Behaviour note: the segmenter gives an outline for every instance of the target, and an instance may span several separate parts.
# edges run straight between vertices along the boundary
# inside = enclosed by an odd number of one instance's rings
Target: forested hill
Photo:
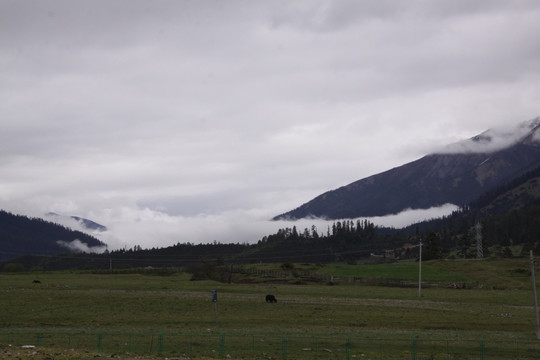
[[[468,258],[477,256],[476,235],[476,225],[480,222],[484,253],[488,256],[491,250],[495,255],[508,256],[510,245],[521,245],[521,251],[533,250],[540,254],[540,166],[511,181],[485,194],[473,202],[448,216],[415,224],[403,229],[380,228],[367,221],[351,220],[337,221],[326,230],[288,228],[263,238],[249,253],[243,253],[246,259],[269,261],[302,261],[309,262],[352,261],[370,256],[374,253],[382,256],[392,251],[392,256],[404,257],[417,256],[416,249],[412,246],[417,245],[421,239],[426,246],[424,256],[428,258],[457,257]]]
[[[459,256],[466,257],[474,257],[476,253],[475,246],[476,231],[475,226],[479,222],[482,226],[482,234],[484,247],[505,247],[513,245],[523,245],[523,251],[532,249],[536,252],[540,252],[540,244],[539,240],[540,228],[540,171],[539,167],[501,186],[486,193],[468,205],[446,217],[426,221],[398,230],[402,234],[409,237],[419,233],[436,233],[442,245],[458,251]]]
[[[484,217],[490,215],[502,215],[510,212],[513,210],[518,210],[526,206],[531,203],[536,199],[540,198],[540,166],[511,181],[491,191],[487,192],[470,204],[469,208],[473,211],[480,213]]]
[[[78,240],[89,248],[96,247],[102,248],[107,246],[103,242],[89,235],[79,231],[75,231],[60,225],[37,218],[30,218],[26,216],[17,215],[0,209],[0,260],[5,260],[26,254],[54,254],[71,252],[75,250],[66,246],[66,244],[73,244],[73,241]]]

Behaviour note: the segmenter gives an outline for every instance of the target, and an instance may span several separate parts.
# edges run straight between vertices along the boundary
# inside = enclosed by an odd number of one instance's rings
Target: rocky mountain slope
[[[468,140],[448,146],[440,151],[396,168],[357,181],[337,189],[325,193],[289,212],[276,216],[273,220],[313,217],[336,219],[381,216],[397,213],[408,208],[417,209],[424,209],[449,203],[461,206],[472,201],[484,193],[516,178],[540,165],[540,117],[513,128],[489,130]]]

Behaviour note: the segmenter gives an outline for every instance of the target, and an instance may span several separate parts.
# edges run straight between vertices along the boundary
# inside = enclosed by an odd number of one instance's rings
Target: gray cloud
[[[77,252],[94,253],[102,253],[108,248],[104,246],[97,246],[91,247],[77,239],[74,240],[69,242],[60,240],[57,241],[57,244],[71,251]]]
[[[533,131],[532,141],[540,141],[540,133],[534,129],[540,125],[540,116],[535,119],[518,124],[502,126],[488,130],[472,138],[448,145],[436,152],[439,153],[489,153],[506,148],[520,141],[524,140]]]
[[[239,239],[247,241],[276,226],[259,222],[297,206],[323,192],[404,163],[497,126],[518,123],[538,115],[540,85],[539,4],[535,1],[506,2],[431,1],[294,1],[104,1],[82,2],[5,0],[0,3],[0,203],[5,209],[33,215],[55,212],[82,216],[102,223],[111,229],[107,235],[115,243],[163,244],[184,240],[192,219],[202,230],[204,221],[220,223],[221,234],[192,234],[199,241]],[[168,229],[161,239],[150,234],[158,228]],[[234,219],[250,222],[243,231]],[[144,226],[148,231],[127,231]]]

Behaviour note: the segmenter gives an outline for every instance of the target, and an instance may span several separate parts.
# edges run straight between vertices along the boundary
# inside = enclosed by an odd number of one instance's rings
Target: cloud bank
[[[61,246],[69,250],[74,252],[91,253],[103,253],[107,248],[107,246],[93,246],[95,247],[89,246],[83,242],[78,239],[69,242],[68,241],[58,240],[56,243]]]
[[[133,212],[128,209],[124,209],[137,219],[130,219],[126,213],[120,218],[128,220],[114,222],[108,231],[101,233],[96,237],[108,244],[113,248],[130,248],[134,245],[139,245],[144,248],[151,248],[158,244],[170,246],[179,243],[210,243],[215,241],[223,243],[241,243],[254,244],[265,236],[276,233],[279,229],[296,227],[300,231],[311,229],[314,225],[319,233],[326,234],[327,230],[338,220],[327,220],[314,218],[297,220],[293,222],[287,221],[268,221],[268,213],[262,210],[245,212],[236,210],[216,215],[203,215],[195,217],[188,217],[172,216],[147,209],[143,211]],[[399,213],[386,216],[361,218],[380,226],[400,228],[421,221],[441,217],[449,214],[458,209],[456,205],[446,204],[445,205],[428,209],[407,209]]]
[[[523,140],[532,133],[531,141],[540,141],[540,131],[537,131],[540,124],[540,116],[532,120],[517,124],[509,124],[488,130],[470,139],[451,144],[436,152],[437,153],[491,153],[503,149]]]
[[[112,246],[134,245],[159,246],[184,241],[250,241],[271,232],[274,225],[260,221],[292,209],[326,191],[419,158],[428,153],[500,125],[515,124],[538,115],[540,99],[540,3],[536,1],[387,1],[367,2],[343,0],[257,1],[163,1],[133,0],[74,2],[54,0],[0,1],[0,208],[37,217],[50,212],[84,217],[108,226]]]

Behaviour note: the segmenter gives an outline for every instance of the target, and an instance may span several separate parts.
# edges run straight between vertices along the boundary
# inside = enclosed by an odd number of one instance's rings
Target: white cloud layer
[[[532,130],[540,126],[540,116],[532,120],[523,122],[517,125],[513,124],[509,124],[488,130],[472,138],[452,144],[446,146],[440,150],[437,150],[436,153],[489,153],[503,149],[523,140],[530,134]],[[540,141],[540,132],[535,130],[532,135],[532,141]]]
[[[269,1],[167,1],[131,0],[79,2],[3,0],[0,4],[0,208],[37,217],[49,212],[86,217],[107,226],[111,248],[134,245],[161,246],[178,242],[255,241],[277,226],[265,220],[289,210],[326,191],[419,158],[425,154],[502,125],[514,125],[538,115],[540,99],[540,4],[536,1],[386,1],[366,2],[341,0]]]
[[[105,246],[89,246],[85,243],[79,240],[80,239],[76,239],[74,240],[69,242],[60,240],[57,241],[57,244],[71,251],[77,252],[92,253],[100,253],[104,252],[107,247]]]
[[[112,226],[105,232],[94,232],[95,236],[106,243],[112,248],[130,248],[137,244],[145,248],[150,248],[165,244],[170,245],[178,243],[210,243],[215,241],[225,243],[254,243],[268,235],[276,233],[279,229],[297,227],[298,231],[315,227],[320,234],[325,234],[335,221],[343,220],[304,219],[292,222],[286,221],[268,221],[269,213],[263,210],[241,211],[237,210],[229,211],[214,215],[203,215],[187,217],[181,216],[174,216],[148,209],[137,209],[126,208],[115,214],[104,214],[104,218],[111,219]],[[458,209],[456,205],[447,204],[429,209],[406,209],[399,213],[381,217],[363,218],[381,226],[400,228],[421,221],[445,216]]]

